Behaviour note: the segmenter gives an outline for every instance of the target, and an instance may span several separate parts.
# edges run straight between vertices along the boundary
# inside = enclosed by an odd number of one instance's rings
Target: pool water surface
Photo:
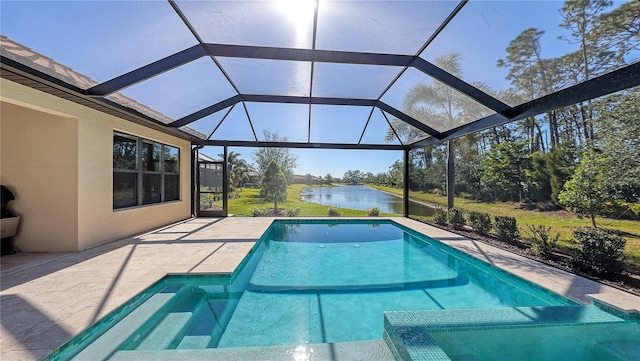
[[[266,346],[284,344],[340,342],[382,338],[382,319],[384,311],[463,308],[485,308],[519,306],[566,305],[572,302],[466,257],[434,241],[430,241],[390,223],[352,223],[332,224],[310,223],[288,224],[275,223],[264,242],[260,258],[230,321],[217,347]]]

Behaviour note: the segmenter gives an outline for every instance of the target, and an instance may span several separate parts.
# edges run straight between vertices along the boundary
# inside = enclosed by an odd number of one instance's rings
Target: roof
[[[588,79],[578,76],[572,83],[527,97],[511,92],[506,69],[495,66],[497,61],[504,58],[510,41],[532,25],[550,33],[544,50],[550,48],[560,56],[577,50],[552,34],[564,34],[557,13],[563,2],[483,1],[247,1],[169,1],[121,2],[2,2],[2,76],[37,88],[131,120],[149,123],[202,145],[267,146],[356,149],[406,149],[432,144],[635,86],[640,85],[638,48],[631,52],[615,70]],[[444,120],[433,116],[433,107],[419,100],[412,102],[409,95],[421,86],[435,87],[457,102],[454,116]],[[448,67],[445,61],[453,56],[459,67]]]
[[[16,62],[65,82],[65,83],[78,88],[88,88],[100,84],[97,81],[76,71],[69,67],[33,50],[28,47],[13,40],[4,35],[0,34],[0,53],[3,58],[3,62],[9,59]],[[113,93],[108,96],[108,99],[128,109],[145,115],[165,125],[169,124],[174,121],[163,114],[120,93]],[[198,137],[206,136],[186,126],[180,129],[186,133]]]
[[[197,155],[198,161],[217,162],[222,162],[222,160],[220,159],[213,158],[205,154],[198,152]]]

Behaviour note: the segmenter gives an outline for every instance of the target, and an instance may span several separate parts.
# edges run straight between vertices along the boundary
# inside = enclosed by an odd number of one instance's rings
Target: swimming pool
[[[212,358],[227,350],[261,350],[281,346],[316,345],[332,343],[379,348],[385,329],[385,311],[437,311],[457,309],[529,309],[539,307],[575,307],[576,303],[487,264],[390,221],[296,221],[275,221],[234,273],[221,275],[170,275],[161,280],[50,355],[49,359],[155,359],[161,351],[164,358]],[[286,352],[295,352],[296,348],[288,348]]]

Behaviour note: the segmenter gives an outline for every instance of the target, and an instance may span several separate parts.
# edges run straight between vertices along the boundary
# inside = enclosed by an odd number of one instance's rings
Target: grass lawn
[[[288,185],[287,200],[284,202],[279,202],[277,207],[282,209],[299,207],[300,211],[299,216],[327,216],[327,212],[328,206],[307,202],[301,200],[300,194],[304,188],[309,188],[309,185],[301,184]],[[229,213],[241,216],[251,216],[252,209],[257,208],[273,208],[273,202],[265,202],[259,195],[260,189],[244,188],[241,193],[241,197],[229,200]],[[342,216],[367,216],[367,211],[341,208],[336,208],[341,212]],[[394,214],[384,213],[380,213],[380,216],[391,216]]]
[[[573,230],[579,227],[591,225],[589,218],[581,219],[567,212],[561,211],[548,212],[532,211],[520,209],[513,203],[483,203],[461,198],[455,198],[455,207],[467,211],[476,211],[488,213],[494,216],[508,216],[515,217],[520,228],[521,238],[526,242],[526,238],[529,232],[526,224],[551,226],[551,234],[560,233],[560,239],[559,243],[561,247],[570,247],[570,242]],[[625,238],[627,242],[625,252],[629,262],[637,268],[640,268],[640,221],[624,220],[618,220],[606,218],[597,218],[596,222],[599,227],[626,232]],[[410,192],[410,198],[435,204],[440,205],[446,208],[447,202],[447,197],[421,192]],[[371,187],[395,194],[402,195],[402,189],[370,185]]]

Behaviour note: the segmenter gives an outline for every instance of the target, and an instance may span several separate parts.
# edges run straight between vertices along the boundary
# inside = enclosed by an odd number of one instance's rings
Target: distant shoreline
[[[409,200],[415,203],[417,203],[434,209],[441,208],[443,207],[439,205],[434,203],[424,201],[409,197]],[[403,198],[403,196],[396,194],[383,190],[377,188],[371,187],[365,184],[364,186],[396,197],[399,198]]]

